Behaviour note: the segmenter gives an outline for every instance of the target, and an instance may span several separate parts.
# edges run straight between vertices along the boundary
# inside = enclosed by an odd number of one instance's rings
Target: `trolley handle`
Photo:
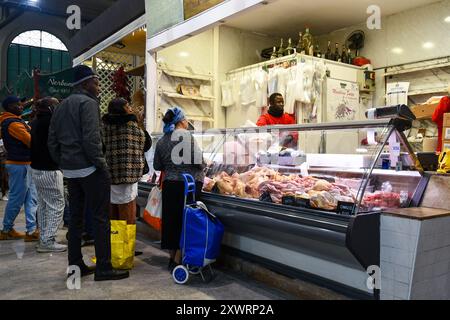
[[[186,198],[188,195],[188,194],[193,193],[195,196],[196,188],[195,179],[189,174],[182,174],[184,181],[185,187],[184,194]]]

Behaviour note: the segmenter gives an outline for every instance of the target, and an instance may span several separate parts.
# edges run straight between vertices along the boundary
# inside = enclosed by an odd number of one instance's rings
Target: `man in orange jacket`
[[[275,93],[270,96],[269,101],[269,106],[268,113],[261,115],[257,122],[257,126],[290,125],[296,124],[295,118],[289,114],[284,112],[284,100],[283,96],[279,93]],[[298,139],[298,132],[290,132],[282,131],[280,138],[281,142],[279,143],[284,147],[296,147]]]
[[[39,233],[36,228],[37,195],[36,190],[31,177],[31,153],[30,149],[31,141],[31,129],[20,116],[23,109],[20,103],[20,99],[11,95],[5,99],[2,104],[5,112],[0,115],[1,134],[7,154],[5,165],[7,171],[9,175],[9,185],[10,189],[9,198],[5,211],[3,222],[3,229],[0,235],[0,240],[22,239],[23,238],[27,241],[39,241]],[[23,205],[25,208],[27,234],[20,233],[14,229],[14,222]]]

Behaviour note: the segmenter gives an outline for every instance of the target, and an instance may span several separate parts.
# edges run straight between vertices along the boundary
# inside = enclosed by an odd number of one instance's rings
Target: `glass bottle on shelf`
[[[314,48],[313,45],[313,37],[310,32],[310,29],[307,27],[304,35],[303,36],[302,44],[306,54],[309,55],[313,55]]]
[[[299,32],[299,39],[296,50],[297,50],[297,53],[301,54],[305,54],[305,51],[303,45],[303,36],[302,32]]]
[[[348,61],[347,50],[346,45],[343,45],[341,57],[341,62],[344,63],[348,63]]]
[[[284,56],[284,50],[283,48],[284,40],[282,37],[279,49],[277,55],[278,58],[280,58]]]
[[[288,45],[285,51],[285,55],[290,55],[294,54],[294,50],[292,46],[292,40],[290,37],[288,40]]]
[[[348,48],[347,55],[347,59],[348,59],[347,63],[351,65],[353,65],[353,58],[350,48]]]
[[[333,58],[333,55],[331,49],[331,41],[328,41],[327,51],[326,51],[325,55],[325,59],[331,60],[335,60]]]
[[[270,58],[272,61],[272,59],[276,59],[278,57],[277,53],[277,49],[275,45],[273,48],[273,51]]]
[[[335,44],[335,48],[334,59],[332,60],[339,62],[341,62],[341,57],[339,51],[339,44],[337,43]]]
[[[316,44],[314,51],[314,55],[315,57],[322,58],[322,54],[320,50],[319,45]]]

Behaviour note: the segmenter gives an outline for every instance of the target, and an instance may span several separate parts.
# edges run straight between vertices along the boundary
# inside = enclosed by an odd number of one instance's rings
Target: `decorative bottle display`
[[[348,48],[347,55],[347,63],[352,65],[353,63],[353,58],[350,48]]]
[[[273,48],[273,50],[272,54],[270,58],[272,61],[272,59],[276,59],[278,57],[277,53],[277,49],[275,45]]]
[[[314,55],[315,57],[322,58],[322,54],[320,49],[319,46],[320,45],[316,45],[314,51]]]
[[[305,54],[305,51],[303,45],[303,36],[302,32],[299,32],[299,39],[296,50],[297,50],[297,53],[301,54]]]
[[[337,42],[335,45],[335,51],[333,59],[334,61],[341,62],[341,57],[339,51],[339,45]]]
[[[283,48],[284,40],[282,37],[281,41],[277,56],[279,58],[283,57],[284,55],[284,50]]]
[[[325,59],[331,60],[335,60],[333,58],[333,55],[331,49],[331,41],[328,41],[328,45],[327,50],[325,54]]]
[[[303,34],[302,44],[306,54],[309,55],[313,55],[314,48],[313,43],[313,38],[311,34],[310,33],[310,29],[308,28],[307,27],[304,36]]]
[[[294,50],[292,46],[292,40],[290,37],[288,40],[288,45],[285,51],[285,55],[290,55],[294,54]]]
[[[347,49],[345,45],[344,44],[342,48],[341,61],[343,63],[348,63]]]

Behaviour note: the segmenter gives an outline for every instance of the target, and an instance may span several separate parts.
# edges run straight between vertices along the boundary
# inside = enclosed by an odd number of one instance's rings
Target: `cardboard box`
[[[445,151],[446,149],[450,149],[450,140],[444,140],[442,146],[442,151]]]
[[[437,137],[429,138],[427,137],[423,139],[423,152],[435,152],[437,148],[438,143],[438,139]]]
[[[450,140],[450,126],[446,127],[444,127],[443,130],[443,135],[442,133],[443,138],[441,139],[446,140]]]
[[[432,103],[434,104],[430,104],[416,105],[412,107],[411,108],[412,113],[413,112],[417,119],[422,119],[431,118],[433,114],[439,103]]]
[[[444,127],[450,127],[450,113],[445,113],[443,119],[444,119],[443,124]]]

